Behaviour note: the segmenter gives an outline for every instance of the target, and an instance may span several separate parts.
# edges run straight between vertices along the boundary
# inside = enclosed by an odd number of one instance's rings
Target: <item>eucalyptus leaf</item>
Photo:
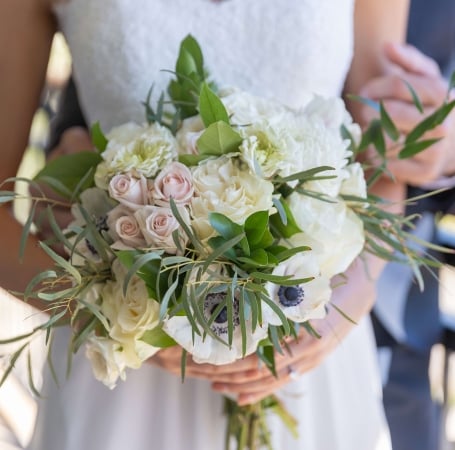
[[[46,165],[35,177],[34,180],[43,182],[50,185],[52,188],[56,189],[58,193],[70,199],[73,192],[80,181],[91,169],[95,169],[102,159],[99,153],[88,151],[84,151],[73,154],[64,155],[50,161]],[[94,185],[93,174],[86,181],[82,189],[86,189]],[[61,184],[65,189],[58,188]],[[50,179],[55,180],[53,184]]]
[[[211,124],[202,134],[197,141],[197,146],[199,150],[200,154],[218,156],[230,153],[237,152],[242,141],[240,134],[224,121],[218,121]]]
[[[455,99],[450,102],[444,104],[440,107],[434,112],[422,121],[417,124],[415,128],[408,133],[405,140],[406,144],[413,142],[420,138],[423,134],[441,124],[452,110],[455,105]]]
[[[382,101],[380,103],[380,117],[381,123],[384,129],[388,135],[393,141],[397,141],[400,137],[400,133],[387,112]]]
[[[162,328],[158,326],[150,330],[147,330],[140,339],[142,341],[152,346],[160,348],[166,348],[171,347],[177,345],[177,344],[168,334],[164,332]]]
[[[90,131],[91,139],[96,149],[101,153],[106,149],[108,142],[108,140],[102,131],[99,122],[95,122],[92,126]]]
[[[398,155],[399,159],[405,159],[413,156],[423,151],[441,140],[441,138],[432,138],[434,139],[423,140],[409,143],[404,146]]]
[[[199,97],[199,112],[205,126],[206,128],[213,123],[220,121],[222,121],[229,125],[229,118],[228,114],[224,105],[218,96],[208,87],[207,83],[203,83],[201,89]]]

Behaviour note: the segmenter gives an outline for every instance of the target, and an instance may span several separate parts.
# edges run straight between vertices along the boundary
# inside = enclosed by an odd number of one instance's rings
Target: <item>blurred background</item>
[[[433,387],[433,396],[440,405],[443,418],[441,432],[443,437],[441,448],[436,450],[455,450],[455,358],[452,354],[455,350],[455,268],[447,264],[440,273],[441,294],[440,299],[441,310],[447,324],[447,334],[444,345],[438,344],[433,349],[430,373]],[[55,36],[47,73],[47,83],[41,99],[41,106],[35,115],[30,133],[29,144],[19,171],[19,176],[32,177],[45,162],[44,152],[47,142],[50,122],[56,111],[61,93],[71,73],[71,58],[64,39],[58,32]],[[28,363],[19,360],[16,366],[14,377],[10,377],[7,384],[0,390],[0,450],[16,450],[25,448],[31,437],[37,410],[35,399],[28,389]],[[14,330],[16,334],[18,329],[25,333],[35,324],[40,322],[40,316],[36,311],[11,297],[10,303],[2,307],[2,314],[0,318],[0,338]],[[455,246],[455,216],[448,215],[441,218],[439,225],[440,233],[445,236],[445,241]],[[33,367],[35,384],[38,390],[41,384],[41,369],[45,361],[45,355],[40,346],[41,342],[37,342],[33,352]],[[27,218],[29,205],[26,199],[15,202],[14,209],[15,214],[20,221],[24,222]],[[27,188],[25,183],[17,183],[16,190],[25,193]],[[2,374],[2,359],[0,354],[0,379]],[[23,317],[28,317],[27,324],[24,323]]]

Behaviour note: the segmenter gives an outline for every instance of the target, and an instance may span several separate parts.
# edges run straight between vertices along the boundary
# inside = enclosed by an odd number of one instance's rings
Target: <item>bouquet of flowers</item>
[[[69,322],[73,331],[68,359],[84,345],[95,376],[110,388],[162,348],[178,345],[182,348],[182,376],[188,354],[196,363],[229,364],[254,352],[275,375],[275,352],[284,352],[286,339],[297,338],[302,327],[313,333],[309,320],[324,318],[332,295],[331,277],[343,273],[362,251],[371,251],[385,258],[400,258],[393,252],[404,249],[410,219],[382,211],[380,199],[369,197],[363,167],[355,157],[372,143],[384,155],[384,132],[397,141],[398,132],[381,105],[381,117],[363,134],[347,112],[342,99],[315,97],[301,110],[294,110],[276,102],[233,89],[218,90],[205,71],[202,53],[195,39],[189,35],[181,44],[174,78],[168,86],[169,101],[163,93],[153,108],[150,94],[145,103],[147,124],[122,123],[104,135],[97,124],[91,130],[97,151],[65,156],[48,163],[32,183],[45,182],[68,199],[75,220],[64,230],[60,229],[54,218],[51,199],[46,213],[55,233],[55,241],[66,247],[67,259],[54,251],[49,241],[39,243],[56,264],[30,281],[23,297],[48,302],[49,320],[33,332],[50,331],[56,326]],[[291,429],[296,425],[275,396],[271,396],[256,405],[241,407],[227,399],[228,433],[237,439],[238,448],[253,448],[270,442],[264,415],[268,408],[281,415]],[[405,144],[403,154],[408,156],[426,147],[418,139],[454,105],[444,105],[433,123],[423,124]],[[431,261],[406,248],[404,259],[416,268]],[[11,366],[26,346],[30,335],[13,338],[27,342],[11,358]],[[23,232],[25,240],[35,217],[33,207]],[[0,192],[1,203],[15,199],[12,192]],[[377,168],[373,178],[384,170],[384,166]]]

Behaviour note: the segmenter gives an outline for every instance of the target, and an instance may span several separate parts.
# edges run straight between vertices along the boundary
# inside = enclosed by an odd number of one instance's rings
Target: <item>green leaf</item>
[[[285,286],[293,286],[305,283],[312,281],[315,277],[299,278],[292,278],[292,275],[281,276],[277,275],[270,274],[257,272],[253,272],[250,274],[251,278],[267,281],[277,284]]]
[[[407,136],[405,142],[410,143],[415,141],[419,138],[426,132],[434,128],[438,125],[442,123],[451,111],[455,105],[455,100],[444,104],[433,113],[418,124]]]
[[[433,139],[423,140],[406,144],[403,148],[399,153],[399,159],[403,159],[411,157],[421,152],[437,142],[441,140],[441,138],[435,138]]]
[[[173,297],[176,290],[178,286],[179,280],[177,276],[174,281],[169,287],[166,291],[161,301],[160,308],[160,320],[163,320],[166,315],[168,312],[168,306],[171,299]]]
[[[191,35],[187,35],[180,45],[180,52],[187,54],[185,55],[190,55],[193,62],[192,66],[199,76],[202,78],[204,77],[203,56],[200,46],[195,38]]]
[[[161,327],[156,327],[151,330],[147,330],[143,335],[140,340],[152,346],[162,348],[166,348],[174,346],[177,344],[168,334],[163,331]]]
[[[386,132],[393,141],[397,141],[399,139],[400,135],[399,131],[398,130],[389,115],[385,109],[382,100],[380,103],[380,119],[383,127]]]
[[[237,152],[239,147],[242,142],[242,137],[229,125],[223,121],[217,121],[209,126],[197,140],[197,144],[200,154],[219,156],[233,152]]]
[[[229,118],[228,114],[224,105],[218,96],[208,87],[207,83],[203,83],[201,89],[199,97],[199,112],[205,126],[206,127],[218,121],[222,121],[229,125]]]
[[[378,152],[381,156],[385,156],[385,144],[382,132],[382,127],[380,119],[373,119],[370,123],[366,131],[363,133],[361,141],[359,145],[359,151],[363,150],[372,144],[375,146]]]
[[[25,251],[26,244],[33,224],[33,221],[35,214],[37,204],[38,203],[34,202],[27,219],[22,229],[20,241],[19,254],[19,258],[22,262]]]
[[[295,173],[285,177],[278,177],[278,181],[282,182],[297,181],[301,184],[306,181],[310,181],[315,179],[315,175],[316,175],[322,172],[335,170],[335,168],[331,166],[321,166],[311,169]],[[337,176],[331,176],[327,178],[333,178]]]
[[[214,251],[206,258],[203,267],[205,271],[209,265],[219,257],[223,255],[231,249],[235,247],[243,238],[244,240],[245,234],[243,233],[231,239],[226,241],[221,245],[214,248]],[[211,240],[208,242],[211,243]]]
[[[161,261],[161,254],[158,252],[150,252],[141,255],[137,257],[132,265],[129,269],[124,279],[123,286],[123,295],[126,296],[128,285],[132,277],[139,274],[141,268],[148,263],[155,260]]]
[[[406,85],[411,94],[413,101],[414,104],[420,113],[424,114],[424,110],[421,102],[416,92],[412,86],[408,81],[403,79],[403,81]]]
[[[6,370],[5,370],[3,375],[0,381],[0,389],[4,383],[13,369],[15,365],[16,361],[17,361],[21,354],[29,344],[28,342],[21,347],[13,354],[9,363]]]
[[[292,236],[297,233],[302,232],[299,226],[298,226],[290,209],[286,202],[281,202],[282,208],[286,216],[286,224],[282,219],[282,215],[278,213],[274,214],[270,217],[270,222],[272,226],[274,231],[278,234],[279,237],[288,238]]]
[[[245,232],[250,246],[253,246],[261,241],[264,234],[267,229],[268,231],[269,217],[269,213],[266,211],[259,211],[250,215],[246,220],[244,226]]]
[[[10,191],[0,191],[0,204],[9,202],[14,200],[18,195],[17,193]]]
[[[99,122],[95,122],[92,126],[90,131],[91,139],[96,149],[101,153],[106,149],[108,142],[108,140],[102,131]]]
[[[41,181],[49,185],[60,194],[70,199],[73,192],[80,181],[90,170],[95,168],[102,160],[101,155],[95,152],[87,151],[73,154],[65,155],[59,157],[47,163],[45,167],[35,176],[34,180]],[[94,185],[93,175],[86,180],[82,189],[86,189]],[[58,189],[58,182],[66,189]],[[57,180],[57,183],[52,184],[49,179]],[[69,191],[71,194],[67,195]]]
[[[200,162],[210,157],[210,155],[205,155],[207,154],[201,155],[186,154],[182,154],[178,156],[179,163],[180,162],[189,167],[198,165]]]
[[[182,75],[187,76],[194,72],[197,73],[197,65],[193,57],[189,51],[185,47],[181,47],[180,51],[179,56],[176,63],[176,70],[177,76],[181,82],[183,80]]]
[[[57,265],[61,267],[69,274],[74,278],[77,284],[80,284],[82,280],[81,275],[77,269],[69,262],[65,259],[60,256],[44,243],[43,242],[39,242],[40,247],[50,256]]]
[[[271,344],[266,346],[259,346],[256,352],[257,355],[261,361],[262,361],[275,377],[277,377],[276,367],[275,362],[275,355],[274,348]]]
[[[211,212],[209,215],[209,220],[210,224],[218,234],[220,234],[224,239],[228,240],[239,235],[243,233],[244,231],[242,226],[234,222],[226,216],[220,213],[215,212]]]

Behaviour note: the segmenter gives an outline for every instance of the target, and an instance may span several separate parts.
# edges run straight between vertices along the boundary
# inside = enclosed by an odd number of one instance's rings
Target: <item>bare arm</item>
[[[2,142],[2,163],[0,167],[0,180],[15,176],[27,142],[31,121],[38,106],[39,98],[43,84],[52,39],[55,29],[55,24],[48,0],[7,0],[0,2],[0,41],[7,44],[0,46],[0,134]],[[23,264],[18,263],[18,253],[21,231],[20,225],[15,221],[9,208],[3,205],[0,209],[0,222],[1,226],[0,241],[1,254],[0,263],[0,285],[8,289],[23,290],[26,283],[37,273],[50,265],[50,261],[38,247],[36,239],[30,239],[27,245]],[[2,187],[10,189],[11,185]]]

